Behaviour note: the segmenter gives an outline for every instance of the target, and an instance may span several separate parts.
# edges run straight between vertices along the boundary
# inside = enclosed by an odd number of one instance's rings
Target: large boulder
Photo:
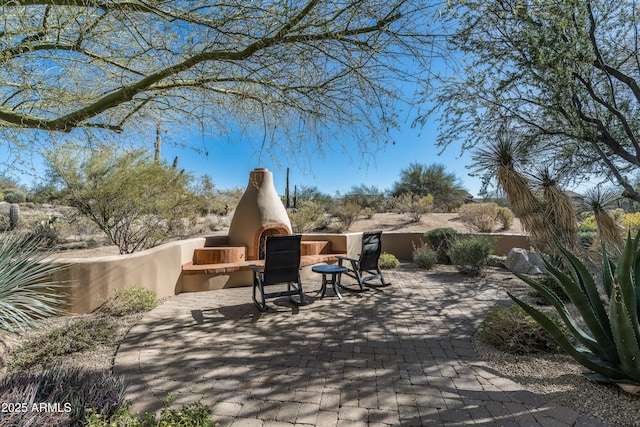
[[[537,274],[542,274],[547,272],[541,257],[538,253],[521,248],[512,248],[508,254],[504,265],[510,270],[516,273],[532,275]]]

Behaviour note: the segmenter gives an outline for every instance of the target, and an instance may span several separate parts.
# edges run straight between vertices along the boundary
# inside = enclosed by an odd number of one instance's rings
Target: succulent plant
[[[9,230],[13,230],[17,228],[20,220],[20,210],[18,205],[16,204],[11,204],[9,214],[10,226]]]
[[[38,251],[38,242],[26,236],[20,236],[13,233],[1,233],[0,238],[0,307],[0,332],[8,332],[13,333],[22,331],[34,325],[37,320],[57,315],[64,312],[65,294],[69,284],[53,280],[52,275],[66,267],[47,258],[47,254]]]
[[[549,332],[563,349],[579,363],[591,371],[584,374],[587,378],[600,382],[616,384],[627,391],[640,386],[640,329],[639,325],[640,283],[640,232],[634,239],[629,235],[617,263],[612,262],[603,247],[602,264],[602,289],[598,288],[596,280],[582,262],[564,247],[558,247],[568,274],[545,260],[549,273],[562,289],[556,292],[564,292],[575,306],[588,330],[584,330],[572,316],[559,295],[541,282],[518,274],[521,279],[534,288],[552,303],[574,340],[568,336],[543,313],[510,294],[508,295]]]
[[[16,410],[0,413],[0,426],[19,426],[36,425],[57,427],[86,425],[87,408],[93,412],[110,416],[123,404],[126,385],[123,378],[112,374],[72,367],[60,366],[39,372],[25,371],[10,373],[0,381],[0,402],[11,402]],[[49,409],[36,410],[42,404]],[[33,405],[37,405],[35,411]]]

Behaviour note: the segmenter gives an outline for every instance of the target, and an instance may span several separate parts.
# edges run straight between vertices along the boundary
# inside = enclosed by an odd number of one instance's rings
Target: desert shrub
[[[581,232],[597,232],[597,227],[594,221],[592,224],[590,221],[584,221],[579,223],[578,224],[578,231]]]
[[[19,190],[10,190],[4,193],[4,200],[9,203],[22,203],[26,202],[26,197],[25,193]]]
[[[490,308],[486,314],[479,331],[479,336],[482,341],[502,351],[517,354],[544,352],[559,352],[560,348],[552,336],[517,305],[513,304],[509,307],[497,305]],[[552,315],[552,319],[557,325],[561,325],[556,317]]]
[[[382,208],[385,197],[384,192],[375,186],[368,186],[364,184],[360,184],[360,185],[352,187],[343,197],[344,200],[356,203],[364,210],[369,210],[374,213],[377,211],[380,213]]]
[[[318,230],[326,230],[329,226],[331,222],[331,220],[330,216],[324,214],[318,218],[315,223],[315,229]]]
[[[8,231],[10,228],[10,220],[8,216],[0,214],[0,230],[1,232]]]
[[[118,327],[109,317],[97,317],[88,319],[84,318],[78,319],[65,326],[56,328],[45,334],[29,339],[12,351],[10,363],[10,367],[15,370],[28,369],[36,366],[49,367],[56,357],[75,353],[90,349],[102,344],[109,344],[115,339]]]
[[[513,212],[509,208],[505,207],[498,207],[498,211],[497,218],[502,225],[503,230],[509,230],[513,224],[515,216]]]
[[[156,246],[170,239],[183,238],[189,234],[191,224],[198,215],[199,201],[190,188],[193,179],[191,175],[162,162],[157,162],[143,149],[121,151],[116,147],[106,144],[92,150],[83,150],[69,142],[46,153],[46,164],[52,184],[59,185],[68,197],[68,203],[96,225],[119,250],[121,254],[127,254]]]
[[[597,237],[597,231],[579,231],[578,234],[581,244],[585,247],[589,247],[593,244]]]
[[[420,242],[422,243],[418,246],[414,245],[414,249],[412,253],[412,258],[414,262],[421,268],[427,269],[431,269],[436,264],[438,256],[436,252],[428,244]]]
[[[432,211],[434,199],[432,195],[421,196],[410,192],[406,193],[403,193],[395,197],[395,205],[396,209],[399,213],[408,214],[413,222],[418,222],[424,214]]]
[[[633,213],[627,213],[622,217],[621,222],[625,229],[630,231],[631,235],[635,235],[640,229],[640,212]]]
[[[619,224],[623,222],[622,221],[625,215],[625,211],[624,210],[620,208],[616,208],[608,211],[609,216],[613,219],[615,223]]]
[[[475,230],[485,233],[489,233],[493,231],[497,222],[499,209],[497,204],[493,203],[480,203],[476,204],[467,204],[460,207],[459,214],[460,219],[470,227]]]
[[[597,231],[597,225],[594,212],[584,212],[579,214],[578,231]]]
[[[458,233],[454,228],[438,228],[425,232],[424,237],[433,249],[437,252],[438,256],[437,262],[443,264],[450,264],[450,259],[448,255],[448,251],[453,241],[455,240]]]
[[[551,275],[546,274],[536,278],[537,282],[547,287],[559,297],[562,301],[567,302],[569,301],[569,297],[568,297],[563,288]],[[537,298],[542,301],[546,304],[550,304],[552,302],[548,301],[545,296],[532,287],[527,294],[532,297]]]
[[[287,210],[288,215],[294,232],[308,232],[318,228],[318,222],[324,215],[324,207],[319,203],[305,200],[299,203],[299,207],[294,209],[291,208]]]
[[[493,242],[488,238],[481,236],[468,237],[470,238],[459,239],[452,243],[448,253],[451,259],[452,264],[456,265],[461,272],[472,275],[480,275],[488,263],[490,257],[493,252]]]
[[[58,218],[49,216],[45,219],[41,219],[38,221],[33,223],[32,230],[30,234],[30,238],[38,242],[39,245],[43,247],[50,248],[54,247],[60,240],[60,234],[58,226]]]
[[[120,317],[132,314],[150,311],[158,305],[158,300],[155,292],[151,290],[141,287],[133,286],[115,290],[112,296],[106,300],[104,304],[99,309],[100,312],[111,316]]]
[[[29,410],[20,410],[0,413],[0,425],[7,426],[85,426],[86,409],[91,408],[109,418],[123,404],[125,385],[123,379],[112,375],[78,368],[57,367],[37,373],[24,371],[11,374],[5,377],[0,384],[0,402],[26,403]],[[33,404],[56,404],[60,405],[60,411],[36,411],[30,410]]]
[[[350,201],[347,201],[334,205],[331,211],[332,215],[338,219],[342,226],[344,231],[348,230],[352,223],[362,214],[362,209],[360,205],[354,202]]]
[[[218,424],[214,424],[211,419],[211,409],[207,406],[199,402],[183,405],[179,411],[170,407],[174,399],[173,394],[170,394],[164,402],[164,406],[158,417],[155,413],[147,412],[141,420],[130,413],[130,401],[123,405],[112,415],[108,416],[92,411],[87,423],[86,427],[111,427],[116,426],[139,427],[153,427],[178,426],[201,427],[212,427]]]
[[[379,267],[382,269],[392,269],[396,268],[400,266],[400,262],[399,261],[395,255],[384,252],[380,255],[379,260]]]
[[[363,209],[362,212],[366,219],[370,219],[373,218],[373,217],[376,212],[376,210],[370,207],[367,207]]]

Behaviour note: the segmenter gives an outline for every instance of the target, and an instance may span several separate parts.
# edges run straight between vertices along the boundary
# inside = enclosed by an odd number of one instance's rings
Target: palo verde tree
[[[395,196],[407,193],[412,193],[418,196],[423,196],[432,195],[434,205],[438,208],[446,210],[450,208],[456,208],[463,204],[467,193],[463,187],[462,182],[452,172],[447,172],[445,166],[441,164],[436,164],[426,165],[415,162],[400,171],[400,179],[394,185],[391,193]]]
[[[99,227],[113,244],[118,246],[121,254],[130,253],[155,246],[171,238],[184,236],[188,225],[194,219],[200,203],[189,188],[192,179],[190,175],[165,164],[156,162],[149,153],[139,150],[128,150],[121,152],[112,146],[103,146],[95,150],[84,150],[72,144],[66,144],[46,154],[48,174],[53,184],[60,186],[70,204]]]
[[[640,52],[637,47],[640,19],[635,0],[542,1],[536,0],[471,0],[451,3],[452,9],[449,15],[454,30],[449,45],[458,52],[462,62],[459,68],[449,67],[450,72],[443,75],[431,100],[441,114],[439,144],[445,146],[464,137],[464,148],[477,147],[494,140],[503,127],[507,127],[511,135],[525,146],[529,162],[537,163],[550,162],[558,170],[577,179],[596,176],[606,177],[624,188],[624,196],[640,202],[640,193],[631,183],[640,163]],[[428,113],[418,120],[428,119]]]
[[[389,139],[389,133],[381,130],[394,128],[403,84],[417,82],[437,48],[429,29],[432,22],[438,22],[439,3],[417,0],[357,0],[343,1],[295,0],[257,1],[151,0],[64,0],[0,0],[0,141],[25,150],[35,137],[55,137],[58,141],[71,132],[75,142],[102,131],[126,131],[138,125],[150,132],[160,121],[182,131],[189,126],[215,134],[240,131],[262,134],[262,148],[271,153],[275,147],[300,153],[300,141],[315,150],[334,132],[349,132],[362,141],[373,141],[357,148],[366,151]]]

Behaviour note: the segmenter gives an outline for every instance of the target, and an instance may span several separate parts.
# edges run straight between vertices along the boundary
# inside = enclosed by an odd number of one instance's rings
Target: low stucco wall
[[[128,255],[87,258],[57,258],[55,262],[65,265],[65,269],[55,274],[53,279],[70,283],[71,287],[68,310],[74,313],[85,313],[93,311],[101,305],[106,297],[112,294],[114,290],[129,286],[141,286],[155,291],[159,297],[171,296],[182,292],[208,290],[251,285],[252,277],[250,270],[224,275],[182,275],[182,265],[192,259],[194,249],[206,246],[214,246],[226,243],[226,236],[215,236],[207,238],[198,238],[168,243],[151,249]],[[395,255],[399,260],[410,261],[414,243],[419,245],[424,233],[404,233],[384,232],[382,236],[382,251]],[[304,234],[302,240],[327,240],[332,242],[332,253],[346,253],[351,257],[357,258],[360,252],[362,243],[362,232],[338,234]],[[495,254],[505,256],[512,247],[530,248],[527,236],[521,235],[493,235],[496,240]],[[309,266],[300,272],[303,279],[313,275]]]
[[[382,237],[382,251],[395,255],[399,260],[406,261],[411,261],[414,245],[419,246],[424,239],[424,232],[383,232]],[[494,254],[500,256],[506,256],[512,247],[521,248],[530,249],[530,245],[527,235],[488,234],[481,235],[490,237],[495,240]]]
[[[93,311],[101,305],[106,297],[112,294],[113,290],[129,286],[141,286],[155,291],[159,297],[175,295],[180,286],[181,273],[183,264],[191,259],[195,248],[204,246],[205,238],[197,238],[187,240],[172,242],[147,250],[132,254],[90,258],[56,258],[55,262],[67,267],[53,276],[54,280],[64,281],[71,285],[69,305],[68,310],[74,313],[85,313]]]

